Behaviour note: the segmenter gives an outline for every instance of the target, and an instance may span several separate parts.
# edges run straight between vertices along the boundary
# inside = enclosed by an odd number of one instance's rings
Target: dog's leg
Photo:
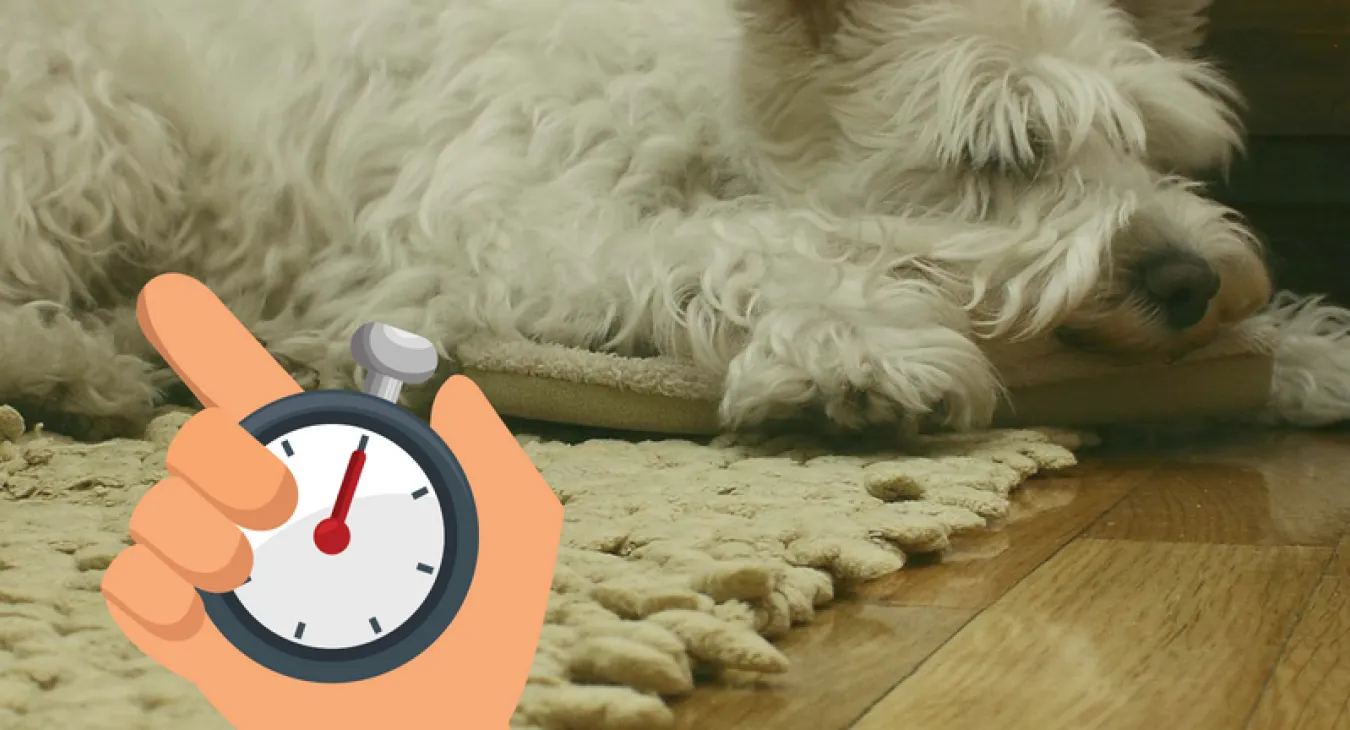
[[[610,209],[569,223],[514,226],[507,221],[491,246],[445,237],[442,260],[426,266],[373,274],[368,266],[318,267],[297,284],[296,300],[311,302],[293,320],[257,323],[253,331],[275,353],[316,368],[321,386],[349,388],[360,384],[349,354],[351,333],[364,321],[379,321],[430,337],[447,357],[464,338],[488,332],[630,355],[655,352],[688,359],[725,384],[722,412],[728,426],[740,428],[807,415],[851,428],[935,415],[958,427],[986,423],[1000,392],[994,374],[968,335],[969,319],[950,291],[907,266],[901,248],[917,226],[899,223],[880,233],[862,235],[870,226],[843,225],[806,212],[754,207],[754,203],[702,201],[695,214],[671,209],[645,218],[630,227],[612,228],[612,222],[634,216]],[[405,405],[418,409],[427,405],[439,377],[419,388],[407,388]],[[360,292],[359,297],[333,298],[331,291]],[[441,376],[454,368],[448,357]]]
[[[5,68],[0,75],[0,287],[0,402],[11,401],[75,436],[93,437],[134,432],[148,417],[155,401],[158,381],[148,346],[135,327],[133,304],[138,289],[152,274],[153,246],[171,238],[177,221],[183,157],[171,124],[125,85],[107,62],[108,53],[91,40],[94,31],[57,22],[41,13],[46,6],[33,5],[0,27],[0,54]]]
[[[0,306],[0,403],[16,407],[31,422],[43,422],[48,429],[83,439],[93,439],[139,434],[150,418],[158,396],[157,384],[163,384],[163,370],[156,370],[147,359],[131,353],[121,338],[118,323],[86,318],[80,322],[64,308],[48,303],[34,303],[18,307]],[[134,310],[124,311],[134,321]]]
[[[1000,391],[988,362],[971,340],[958,331],[931,321],[939,297],[901,285],[892,285],[873,292],[866,301],[842,301],[856,297],[831,297],[823,301],[782,301],[756,319],[743,351],[729,363],[720,412],[730,426],[737,427],[768,421],[793,419],[816,410],[833,423],[851,430],[879,424],[934,420],[951,427],[966,428],[987,425]]]
[[[702,367],[725,377],[721,413],[727,426],[739,429],[773,421],[823,415],[831,425],[852,429],[913,419],[937,419],[957,428],[987,424],[1000,394],[998,382],[983,354],[968,336],[970,321],[958,302],[900,254],[887,254],[884,248],[813,216],[766,210],[729,212],[718,218],[699,217],[649,229],[650,271],[659,272],[650,306],[634,320],[654,326],[657,350],[690,357]],[[885,234],[886,246],[903,246],[907,225],[895,223]],[[630,288],[639,292],[647,284],[640,282]]]

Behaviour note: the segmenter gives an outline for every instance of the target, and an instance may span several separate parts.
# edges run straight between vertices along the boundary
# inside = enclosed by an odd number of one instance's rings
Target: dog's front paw
[[[824,420],[816,425],[832,429],[859,430],[874,426],[935,421],[948,427],[967,428],[988,424],[1001,391],[987,360],[975,345],[960,333],[941,328],[909,330],[835,323],[822,323],[773,336],[760,332],[730,364],[719,409],[725,426],[735,429],[748,429],[779,421]]]
[[[14,406],[29,424],[42,424],[43,429],[81,441],[96,441],[121,437],[139,438],[151,418],[159,397],[148,364],[136,357],[128,355],[112,355],[96,365],[90,361],[81,369],[54,367],[45,381],[25,382],[22,377],[11,383],[0,396],[0,403]]]

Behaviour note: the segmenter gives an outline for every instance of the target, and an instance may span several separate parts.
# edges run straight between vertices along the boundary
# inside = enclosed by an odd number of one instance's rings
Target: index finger
[[[205,406],[219,408],[237,421],[276,399],[301,392],[301,388],[271,356],[213,292],[195,279],[181,274],[163,274],[151,280],[142,290],[138,299],[137,312],[140,327],[153,346]]]

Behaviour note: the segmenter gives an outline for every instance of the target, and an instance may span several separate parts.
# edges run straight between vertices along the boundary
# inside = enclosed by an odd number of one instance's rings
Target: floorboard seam
[[[1244,722],[1241,727],[1245,730],[1251,727],[1262,702],[1270,691],[1277,671],[1288,652],[1293,638],[1317,595],[1326,576],[1330,561],[1336,560],[1338,550],[1333,549],[1318,573],[1318,578],[1313,583],[1290,624],[1282,641],[1280,648],[1267,672],[1267,675],[1259,691],[1255,694],[1255,698]]]
[[[1077,540],[1099,520],[1142,484],[1144,479],[1157,472],[1157,468],[1149,469],[1128,488],[1123,490],[1119,496],[1108,504],[1097,518],[1089,521],[1080,529],[1072,534],[1061,545],[1038,562],[1020,578],[1014,582],[999,596],[981,606],[972,608],[973,613],[961,625],[894,684],[866,707],[847,727],[854,728],[880,703],[923,667],[937,654],[984,612],[1002,600],[1019,585],[1065,548]]]

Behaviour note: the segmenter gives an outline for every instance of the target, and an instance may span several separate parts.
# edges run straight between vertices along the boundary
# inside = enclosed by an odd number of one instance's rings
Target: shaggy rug
[[[1082,437],[1072,432],[1009,430],[921,438],[904,452],[843,455],[801,439],[688,441],[562,440],[523,434],[519,439],[566,506],[566,527],[541,645],[513,727],[657,730],[672,723],[665,700],[691,691],[696,677],[724,670],[782,673],[789,662],[771,643],[830,602],[841,584],[874,579],[904,568],[907,555],[940,551],[954,534],[976,529],[1007,512],[1009,493],[1037,472],[1071,465]],[[201,730],[227,727],[192,686],[158,667],[123,638],[109,618],[99,588],[103,571],[127,542],[127,520],[141,494],[163,476],[164,450],[188,413],[168,410],[154,420],[144,439],[82,444],[25,427],[15,410],[0,406],[0,726],[12,730]]]

